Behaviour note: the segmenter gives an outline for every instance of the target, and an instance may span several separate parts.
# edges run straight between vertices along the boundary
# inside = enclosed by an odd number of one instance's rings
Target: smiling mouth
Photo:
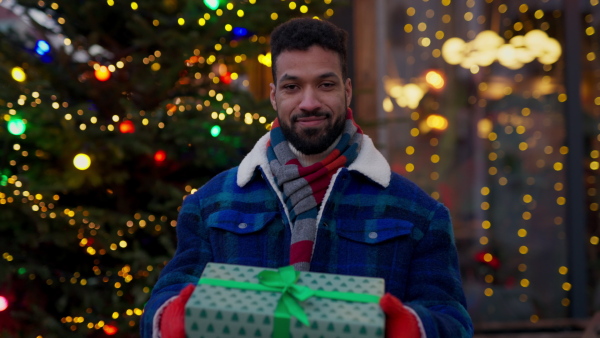
[[[294,123],[308,124],[312,124],[316,125],[325,120],[331,117],[330,114],[326,113],[317,113],[308,115],[306,114],[293,116],[291,120]]]
[[[316,127],[320,125],[325,121],[326,121],[328,117],[324,115],[320,116],[315,116],[301,117],[294,119],[296,124],[302,127],[310,128],[312,127]]]

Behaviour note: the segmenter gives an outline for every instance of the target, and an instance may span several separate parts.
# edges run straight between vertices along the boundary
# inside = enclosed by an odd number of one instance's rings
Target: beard
[[[332,114],[327,112],[314,112],[297,115],[291,118],[291,125],[281,122],[280,125],[282,132],[287,141],[297,150],[306,155],[312,155],[322,153],[330,147],[333,143],[343,132],[345,125],[345,114],[339,114],[335,120],[331,120]],[[294,129],[293,124],[301,117],[308,117],[311,116],[326,116],[331,122],[327,126],[319,128],[307,128],[299,130]]]

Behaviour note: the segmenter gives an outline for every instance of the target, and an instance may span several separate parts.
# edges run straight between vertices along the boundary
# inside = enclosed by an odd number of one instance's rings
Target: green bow
[[[277,292],[282,292],[274,313],[274,320],[273,337],[282,338],[286,338],[290,336],[290,320],[292,316],[296,317],[300,322],[307,326],[309,325],[308,317],[299,303],[313,296],[348,301],[370,303],[378,303],[381,297],[368,294],[359,294],[343,292],[318,290],[313,290],[306,286],[296,284],[301,272],[295,270],[293,266],[287,266],[278,269],[277,271],[268,270],[264,270],[258,274],[260,284],[208,278],[201,278],[197,284],[203,284],[231,288],[235,288],[260,291]]]
[[[292,315],[296,317],[300,322],[307,326],[309,325],[308,317],[299,303],[315,295],[315,291],[305,286],[297,285],[296,283],[301,273],[296,271],[293,266],[287,266],[274,271],[264,270],[258,274],[258,278],[261,284],[269,287],[276,288],[278,292],[282,293],[277,305],[275,312],[275,319],[280,318],[288,323]],[[285,326],[287,332],[289,325]],[[274,336],[279,338],[279,335]]]

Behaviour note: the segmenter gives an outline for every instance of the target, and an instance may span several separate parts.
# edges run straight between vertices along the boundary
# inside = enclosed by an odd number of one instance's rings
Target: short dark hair
[[[276,61],[281,52],[297,50],[305,51],[314,45],[320,46],[324,49],[332,51],[339,55],[343,79],[347,79],[347,32],[331,23],[323,20],[308,18],[295,18],[281,24],[274,29],[271,35],[272,74],[274,83],[277,83],[276,74]]]

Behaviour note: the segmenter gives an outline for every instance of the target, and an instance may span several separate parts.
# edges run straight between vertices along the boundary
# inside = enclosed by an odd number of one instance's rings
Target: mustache
[[[327,112],[322,112],[316,111],[318,112],[307,112],[298,114],[291,116],[291,121],[293,122],[297,122],[299,118],[316,117],[324,117],[329,118],[331,117],[331,113]]]

